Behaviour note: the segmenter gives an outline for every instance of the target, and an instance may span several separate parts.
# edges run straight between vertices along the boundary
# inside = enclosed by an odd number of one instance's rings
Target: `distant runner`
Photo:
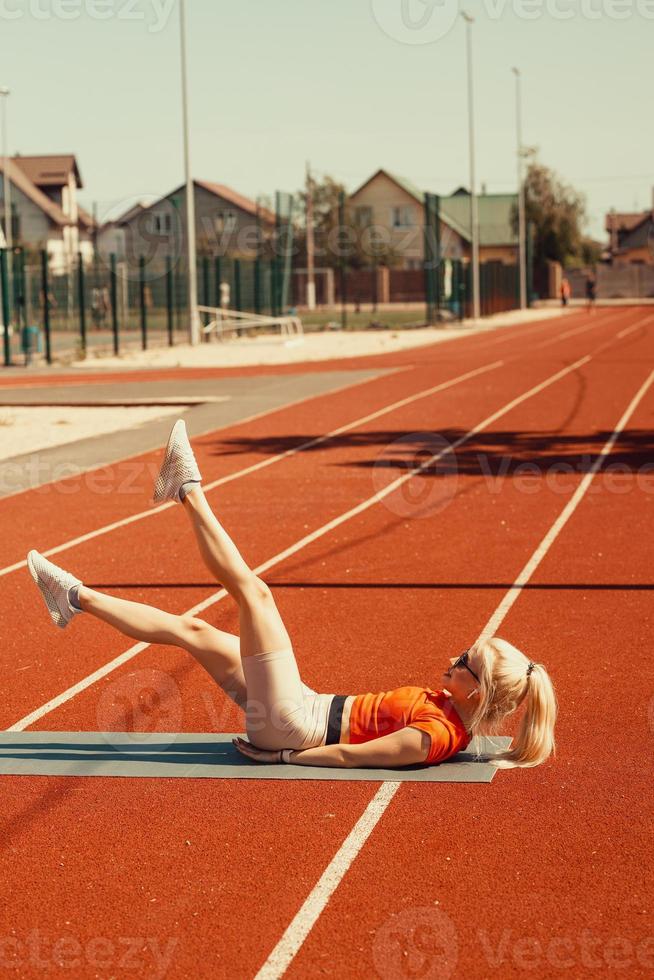
[[[570,298],[571,293],[571,289],[570,284],[568,279],[564,276],[561,281],[560,293],[562,306],[565,307],[567,306]]]

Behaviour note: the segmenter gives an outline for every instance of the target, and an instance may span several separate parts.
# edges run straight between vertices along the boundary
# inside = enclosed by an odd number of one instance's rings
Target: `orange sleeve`
[[[409,723],[408,727],[412,727],[425,732],[430,736],[431,746],[425,762],[430,765],[443,761],[453,754],[453,740],[448,726],[440,719],[435,717],[429,711],[422,711],[417,714],[416,718]]]

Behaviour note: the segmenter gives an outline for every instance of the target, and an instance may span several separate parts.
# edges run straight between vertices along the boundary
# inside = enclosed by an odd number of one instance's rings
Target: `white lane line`
[[[630,327],[626,328],[618,333],[617,337],[621,339],[627,336],[634,331],[644,325],[644,322],[639,322]]]
[[[269,409],[265,409],[261,411],[217,427],[213,427],[193,435],[193,440],[199,438],[257,420],[288,408],[293,408],[319,397],[337,394],[355,387],[371,383],[385,376],[408,370],[403,366],[380,369],[380,373],[367,378],[349,382],[323,392],[314,393]],[[86,473],[110,466],[115,466],[162,448],[161,445],[154,445],[149,448],[140,450],[134,454],[105,462],[96,462],[77,471],[73,475],[78,477]],[[62,480],[52,480],[3,495],[0,499],[0,506],[6,500],[48,485],[54,485]],[[4,571],[0,570],[0,577]]]
[[[204,485],[205,493],[250,474],[336,437],[346,432],[418,400],[428,397],[502,366],[505,362],[498,360],[402,399],[320,436],[265,459]],[[150,517],[174,506],[172,501],[160,505],[119,520],[79,536],[43,552],[44,556],[49,557],[113,531]],[[26,560],[21,560],[0,570],[0,577],[9,574],[26,566]],[[290,407],[299,403],[292,403],[283,407]],[[354,387],[362,381],[346,387]],[[194,435],[193,440],[200,438]],[[340,388],[335,392],[344,390]]]
[[[369,416],[356,420],[325,435],[245,468],[204,486],[205,492],[249,474],[336,436],[365,422],[401,407],[413,400],[430,395],[444,389],[439,385],[388,406]],[[165,503],[98,528],[93,531],[69,540],[43,552],[44,556],[50,557],[100,536],[158,514],[172,506],[172,503]],[[237,421],[203,433],[194,435],[194,439],[238,425],[248,423],[278,411],[299,405],[321,395],[311,395],[275,408],[266,410]],[[443,384],[445,388],[453,384],[503,365],[504,361],[496,361]],[[334,394],[380,379],[379,375],[332,389],[321,394],[328,395]],[[27,566],[24,559],[0,569],[0,577],[6,576]],[[135,455],[105,465],[116,465],[145,454],[141,451]],[[8,494],[0,499],[0,503],[8,498],[28,491],[20,490],[13,494]],[[87,470],[80,472],[87,472],[98,468],[96,463]],[[598,326],[607,321],[598,321],[591,326]],[[525,335],[520,333],[519,340]],[[555,342],[558,337],[547,343]]]
[[[561,334],[554,338],[549,339],[536,345],[536,349],[541,349],[557,342],[588,331],[597,327],[602,327],[607,325],[622,315],[618,313],[601,318],[595,320],[589,324],[584,324],[578,327],[569,330]]]
[[[586,355],[566,368],[562,369],[497,410],[457,440],[398,478],[376,493],[307,535],[254,569],[256,574],[261,574],[293,555],[337,527],[373,506],[417,474],[421,472],[443,457],[454,452],[475,435],[489,426],[516,407],[589,362],[592,355]],[[7,731],[21,731],[28,727],[128,661],[150,645],[140,641],[114,659],[15,723]],[[228,594],[225,589],[221,589],[185,612],[194,616],[225,598]]]
[[[254,980],[279,980],[283,975],[298,952],[333,894],[361,850],[402,783],[385,782],[379,789],[363,814],[333,858],[257,974]],[[501,624],[525,584],[546,555],[547,551],[583,497],[594,476],[650,386],[654,380],[653,371],[631,402],[592,468],[501,602],[478,639],[493,635]]]
[[[652,371],[632,400],[599,454],[577,488],[573,495],[522,570],[482,632],[482,638],[493,635],[517,599],[523,587],[530,579],[546,555],[563,528],[573,514],[605,459],[611,452],[615,443],[624,429],[654,380],[654,371]]]
[[[525,322],[505,327],[497,327],[468,335],[472,337],[480,338],[500,332],[501,336],[495,336],[486,343],[477,345],[477,349],[481,350],[500,343],[521,339],[531,339],[536,332],[547,328],[551,329],[557,326],[561,317],[555,316],[553,317],[544,317],[536,321],[525,323]],[[564,314],[565,318],[570,314]]]
[[[337,888],[398,790],[400,783],[384,782],[376,793],[321,876],[319,880],[286,931],[280,942],[256,976],[254,980],[270,980],[281,977],[297,953],[334,892]]]

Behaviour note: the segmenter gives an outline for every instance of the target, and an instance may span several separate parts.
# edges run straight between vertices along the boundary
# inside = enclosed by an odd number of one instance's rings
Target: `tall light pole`
[[[466,44],[468,88],[469,144],[470,201],[472,264],[473,320],[478,320],[480,315],[479,241],[478,201],[476,192],[474,124],[474,97],[472,51],[472,25],[475,19],[464,10],[461,14],[466,24]]]
[[[9,168],[9,162],[7,138],[7,101],[10,94],[10,89],[6,87],[0,87],[0,97],[2,100],[2,148],[4,179],[3,183],[4,209],[5,242],[7,249],[12,247],[11,207],[10,200],[11,193],[10,186],[10,181],[8,172]]]
[[[523,175],[522,115],[521,71],[515,66],[512,70],[516,79],[516,121],[517,145],[518,210],[519,279],[520,291],[520,308],[524,310],[527,306],[527,280],[526,257],[526,222],[525,191]]]
[[[188,273],[187,278],[188,289],[189,329],[189,337],[191,345],[197,345],[200,340],[200,324],[197,299],[197,279],[196,234],[194,196],[194,188],[190,162],[187,75],[186,40],[185,0],[180,0],[179,8],[180,12],[181,79],[182,91],[184,165],[186,192],[186,225]]]

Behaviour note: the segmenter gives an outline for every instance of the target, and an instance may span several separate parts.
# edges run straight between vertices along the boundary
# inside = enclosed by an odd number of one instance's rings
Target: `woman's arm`
[[[428,734],[418,729],[407,727],[399,731],[361,744],[339,744],[320,746],[290,753],[289,762],[294,765],[358,768],[370,767],[389,768],[425,763],[431,744]]]
[[[406,727],[399,731],[361,744],[339,744],[320,746],[303,750],[284,750],[284,756],[289,763],[297,765],[348,768],[359,768],[370,767],[391,768],[424,763],[428,756],[431,745],[430,737],[426,732],[412,727]],[[241,753],[256,761],[264,763],[280,763],[282,753],[278,750],[263,750],[240,738],[234,738],[233,743]]]

